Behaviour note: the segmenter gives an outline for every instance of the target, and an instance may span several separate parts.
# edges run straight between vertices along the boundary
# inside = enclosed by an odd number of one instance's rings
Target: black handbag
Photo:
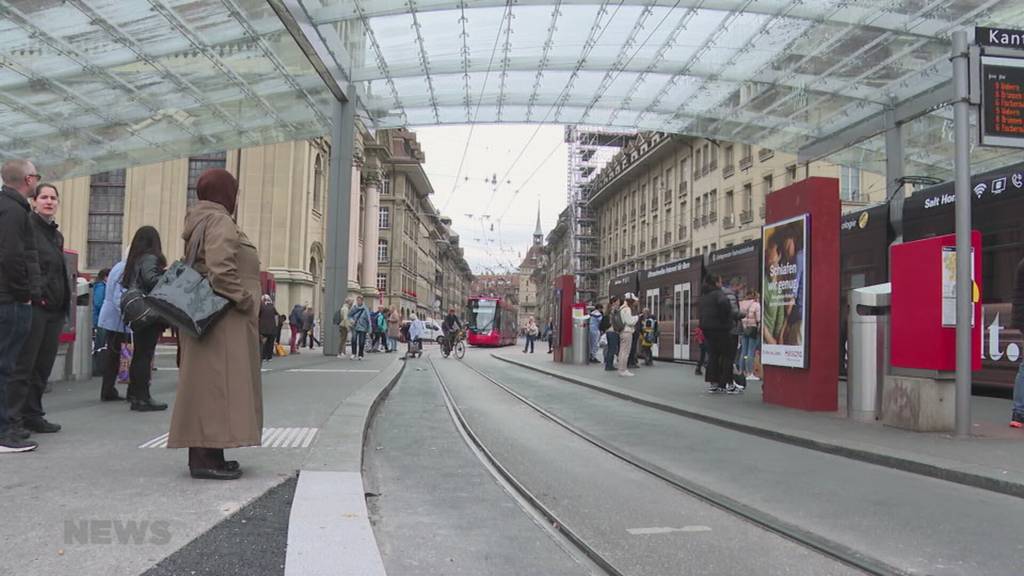
[[[215,293],[208,279],[195,270],[193,265],[202,246],[205,233],[205,223],[194,232],[186,252],[186,259],[174,262],[167,270],[153,289],[148,295],[147,300],[159,313],[162,318],[173,326],[197,338],[201,338],[229,308],[230,301]]]
[[[159,312],[150,304],[147,294],[141,288],[133,287],[125,291],[122,296],[121,303],[122,321],[130,328],[134,331],[153,325],[156,321],[160,320]]]

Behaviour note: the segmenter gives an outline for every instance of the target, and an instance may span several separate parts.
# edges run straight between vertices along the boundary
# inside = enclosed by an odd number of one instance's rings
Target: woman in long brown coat
[[[258,321],[260,288],[259,277],[260,264],[256,248],[238,227],[233,218],[238,190],[237,180],[225,170],[212,169],[203,173],[197,183],[198,202],[187,211],[183,236],[187,247],[194,234],[203,234],[203,242],[194,263],[195,269],[209,279],[214,290],[233,304],[225,314],[200,340],[181,333],[180,339],[181,357],[178,387],[168,441],[168,448],[189,448],[189,471],[193,478],[231,480],[242,476],[237,461],[224,461],[224,449],[260,445],[263,421]]]
[[[388,347],[387,352],[393,352],[397,350],[397,346],[400,333],[400,328],[401,318],[397,309],[391,311],[387,321],[387,337]]]

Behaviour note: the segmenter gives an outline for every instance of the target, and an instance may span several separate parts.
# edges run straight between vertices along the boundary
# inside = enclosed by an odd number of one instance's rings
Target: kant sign
[[[1011,48],[1024,50],[1024,31],[998,28],[982,27],[976,27],[975,37],[977,45],[993,47]]]

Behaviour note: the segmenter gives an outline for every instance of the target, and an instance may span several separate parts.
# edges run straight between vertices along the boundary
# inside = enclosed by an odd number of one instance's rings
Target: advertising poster
[[[796,368],[807,368],[806,316],[808,307],[807,290],[808,215],[805,214],[788,220],[767,225],[763,229],[763,254],[762,335],[762,364]]]
[[[956,246],[942,246],[942,326],[947,327],[956,327]],[[974,251],[972,247],[971,254],[971,268],[973,289],[972,302],[978,302],[978,288],[974,278]],[[975,324],[974,311],[974,306],[972,306],[971,327]]]

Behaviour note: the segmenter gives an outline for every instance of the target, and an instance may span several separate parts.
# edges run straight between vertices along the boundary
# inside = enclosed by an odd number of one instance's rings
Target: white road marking
[[[286,371],[290,373],[377,373],[381,370],[359,369],[291,369]]]
[[[299,427],[272,427],[262,429],[261,447],[270,448],[309,448],[318,433],[319,428]],[[165,433],[137,446],[141,448],[166,448],[169,434]]]
[[[712,531],[711,527],[699,525],[692,525],[690,526],[684,526],[680,528],[666,527],[630,528],[626,531],[632,535],[654,535],[681,532],[708,532]]]

